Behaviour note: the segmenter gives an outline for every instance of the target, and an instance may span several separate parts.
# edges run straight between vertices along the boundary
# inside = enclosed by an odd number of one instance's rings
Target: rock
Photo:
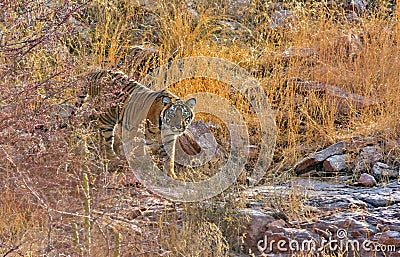
[[[186,4],[185,8],[189,16],[190,17],[191,17],[193,21],[198,22],[199,22],[200,18],[200,15],[198,11],[197,12],[197,7],[196,3],[191,1],[187,1]]]
[[[58,118],[63,119],[67,119],[71,117],[71,115],[73,115],[76,110],[75,106],[67,104],[54,104],[49,106],[52,115]]]
[[[376,162],[373,167],[372,170],[373,173],[375,177],[379,179],[384,178],[394,179],[398,178],[399,174],[399,172],[392,168],[388,165],[384,163],[380,162]]]
[[[339,210],[344,209],[349,209],[353,207],[358,207],[356,208],[364,209],[368,206],[365,202],[348,195],[344,194],[345,195],[325,195],[323,196],[319,199],[313,198],[308,201],[308,204],[311,204],[316,207],[320,210],[327,211]]]
[[[157,2],[158,1],[150,0],[139,0],[141,1],[137,1],[136,4],[140,7],[146,10],[155,11],[158,6],[159,6]]]
[[[315,166],[320,164],[328,158],[334,155],[340,155],[345,153],[346,148],[348,144],[347,143],[342,141],[332,145],[306,158],[302,160],[297,164],[296,165],[294,169],[297,175],[301,175],[301,174],[305,173],[315,167]]]
[[[200,14],[194,9],[189,7],[188,6],[186,10],[189,15],[195,22],[199,22],[200,20]]]
[[[382,156],[381,149],[377,146],[368,146],[364,148],[363,148],[360,153],[357,157],[354,163],[355,163],[354,166],[353,173],[358,174],[365,172],[371,171],[371,169],[374,163],[379,161],[383,159],[383,154]]]
[[[223,149],[217,142],[209,128],[200,120],[199,120],[192,123],[188,128],[188,132],[178,138],[176,148],[175,161],[180,164],[196,166],[202,165],[212,159],[223,159],[224,153]]]
[[[195,155],[199,154],[201,152],[201,148],[199,144],[190,136],[188,134],[184,134],[177,139],[178,143],[177,146],[181,148],[185,153],[192,156]]]
[[[350,0],[352,1],[345,0],[347,1],[328,0],[327,3],[328,8],[334,9],[339,6],[343,7],[346,10],[352,12],[363,13],[367,11],[368,3],[368,1],[364,0]]]
[[[251,209],[243,209],[238,211],[240,214],[245,215],[249,217],[249,222],[245,226],[246,236],[244,241],[246,248],[251,249],[253,252],[258,251],[257,246],[257,242],[262,239],[267,228],[267,225],[270,224],[276,220],[272,215],[257,210]]]
[[[271,24],[266,27],[269,29],[275,29],[289,24],[291,21],[295,20],[295,17],[292,11],[288,10],[276,10],[271,16]]]
[[[310,57],[316,54],[316,49],[314,48],[289,48],[281,53],[281,58],[305,58]]]
[[[246,11],[247,10],[251,9],[252,5],[252,1],[248,0],[230,0],[226,3],[228,3],[226,11],[227,15],[234,17],[240,20],[241,19],[247,14]]]
[[[215,32],[216,36],[226,39],[225,41],[231,41],[239,39],[246,41],[250,39],[252,36],[252,31],[248,29],[241,24],[237,22],[231,21],[222,20],[218,20],[217,23],[221,29]]]
[[[384,231],[380,236],[378,240],[378,243],[385,245],[389,245],[400,246],[400,232],[396,231]]]
[[[355,11],[360,14],[366,12],[368,4],[368,1],[364,0],[353,0],[349,2],[347,6],[347,9],[351,11]]]
[[[268,2],[266,4],[267,6],[267,10],[270,14],[276,11],[278,11],[282,10],[282,3],[280,2]]]
[[[396,196],[393,197],[389,195],[381,194],[369,194],[365,195],[361,194],[360,196],[359,194],[359,199],[366,203],[370,206],[375,207],[384,207],[392,204],[392,201],[398,201],[398,199],[396,199]]]
[[[374,177],[373,176],[366,173],[362,173],[357,181],[355,185],[357,185],[367,187],[371,187],[376,186],[377,183]]]
[[[267,227],[268,228],[272,230],[274,230],[274,227],[284,227],[286,223],[284,220],[280,219],[278,220],[276,220],[268,224]]]
[[[357,188],[345,185],[306,179],[296,179],[290,183],[277,186],[261,186],[246,190],[245,196],[254,199],[271,199],[279,195],[283,200],[293,194],[294,190],[299,193],[307,192],[307,196],[303,201],[299,199],[302,208],[307,209],[308,205],[320,210],[313,213],[312,219],[307,221],[294,221],[286,222],[278,218],[272,220],[273,215],[261,220],[267,220],[267,222],[255,222],[251,231],[251,240],[245,242],[247,247],[257,254],[262,252],[269,256],[292,256],[283,251],[279,251],[276,247],[271,248],[269,243],[274,239],[276,243],[280,240],[286,242],[295,241],[308,243],[312,240],[318,244],[323,238],[328,241],[330,237],[335,240],[339,239],[338,234],[343,232],[348,240],[356,240],[361,245],[367,239],[376,243],[396,245],[399,241],[400,225],[400,196],[399,185],[398,181],[388,183],[386,187],[362,188]],[[361,251],[359,256],[384,256],[374,252],[374,255]],[[255,208],[262,208],[263,204],[258,204]],[[255,215],[261,217],[265,216],[264,209],[261,215]],[[260,225],[259,229],[253,227]],[[382,231],[387,233],[377,234]],[[256,233],[260,233],[257,237]]]
[[[290,241],[295,241],[301,244],[306,241],[310,242],[313,238],[310,232],[305,229],[299,228],[286,227],[286,223],[282,220],[277,220],[267,225],[266,229],[262,238],[257,241],[257,254],[278,253],[284,253],[285,251],[278,247],[277,247],[276,243],[280,241],[285,243],[287,247]],[[275,244],[272,243],[275,242]]]
[[[347,233],[347,237],[352,238],[362,239],[366,239],[370,233],[376,229],[370,230],[363,220],[360,221],[352,217],[345,218],[339,219],[334,221],[334,224],[339,228],[345,229]]]
[[[343,154],[341,155],[335,155],[328,158],[323,162],[323,167],[324,171],[329,172],[338,172],[346,170],[347,166],[346,162],[347,158],[347,154]]]
[[[360,55],[363,49],[363,42],[360,38],[360,37],[355,34],[351,33],[341,36],[335,40],[334,47],[337,50],[338,54],[342,54],[350,58]]]
[[[360,109],[379,104],[379,101],[371,98],[368,98],[358,94],[348,92],[348,91],[338,86],[333,85],[322,82],[314,81],[304,81],[299,78],[294,78],[293,82],[297,86],[299,94],[305,95],[309,94],[310,91],[317,92],[324,95],[332,97],[337,105],[338,113],[341,114],[346,114],[355,108]]]

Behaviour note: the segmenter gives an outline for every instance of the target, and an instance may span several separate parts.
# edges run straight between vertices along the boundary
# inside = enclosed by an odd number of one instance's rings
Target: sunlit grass
[[[234,17],[224,1],[217,5],[206,2],[195,7],[197,14],[190,11],[183,1],[159,1],[150,7],[138,7],[135,1],[128,0],[112,1],[98,0],[80,5],[82,1],[70,1],[67,10],[55,0],[50,13],[43,12],[46,8],[28,1],[21,1],[7,10],[7,19],[15,22],[16,26],[0,19],[0,44],[9,46],[0,54],[1,90],[0,108],[9,108],[0,128],[7,135],[0,139],[0,144],[12,145],[14,150],[8,152],[12,157],[21,172],[32,179],[29,183],[35,191],[22,187],[17,174],[7,158],[2,157],[0,170],[6,178],[2,187],[7,188],[1,196],[0,229],[0,251],[3,255],[13,247],[28,256],[51,251],[80,253],[84,250],[82,174],[88,172],[91,185],[93,210],[97,210],[92,221],[92,253],[99,256],[117,253],[134,255],[147,251],[160,253],[160,249],[175,256],[193,256],[205,247],[202,240],[214,243],[216,253],[223,253],[227,243],[221,238],[239,234],[244,221],[235,216],[234,208],[243,207],[245,200],[231,201],[241,185],[236,185],[226,194],[212,201],[213,207],[232,202],[236,204],[216,208],[215,212],[207,212],[200,206],[188,204],[182,207],[187,216],[178,222],[174,211],[182,206],[167,207],[138,231],[133,230],[144,223],[136,223],[135,216],[146,212],[142,195],[134,195],[120,185],[132,183],[126,175],[109,173],[109,164],[95,148],[89,153],[79,150],[80,140],[89,138],[91,134],[80,126],[82,122],[74,121],[77,128],[65,135],[58,131],[51,130],[56,140],[38,141],[30,130],[40,122],[52,127],[54,117],[44,111],[47,105],[57,103],[75,103],[80,84],[79,77],[95,68],[114,68],[128,59],[131,48],[137,45],[152,47],[160,51],[160,64],[186,57],[205,56],[222,58],[238,64],[258,78],[274,110],[277,127],[277,142],[272,166],[266,173],[264,182],[281,182],[290,177],[293,165],[306,155],[340,140],[348,140],[354,136],[377,137],[382,141],[399,140],[400,130],[400,88],[399,27],[397,19],[388,15],[384,8],[377,8],[376,12],[353,22],[346,20],[344,10],[331,10],[322,4],[311,1],[304,3],[284,2],[282,7],[291,10],[294,17],[287,26],[270,29],[272,13],[269,2],[253,1],[248,10],[241,10],[240,16]],[[228,85],[209,79],[192,79],[172,85],[170,90],[180,96],[195,92],[210,92],[229,99],[241,112],[250,126],[258,125],[248,107],[248,103]],[[338,108],[338,99],[311,90],[300,94],[297,79],[327,83],[374,100],[379,103],[366,108],[359,108],[353,103],[348,103],[344,114]],[[290,219],[309,219],[311,215],[300,202],[305,198],[303,192],[294,191],[286,203],[279,196],[271,207],[291,213]],[[398,163],[400,149],[388,144],[385,149],[385,162]],[[313,52],[309,57],[283,57],[284,50],[306,48]],[[77,226],[80,242],[74,242],[73,223]],[[60,249],[47,249],[49,243],[58,241]],[[54,210],[45,209],[39,198],[50,203]],[[256,144],[259,131],[255,130],[250,142]],[[205,177],[187,174],[188,181]],[[47,142],[51,150],[42,150]],[[18,122],[12,122],[13,117],[21,117]],[[226,137],[217,135],[222,143]],[[131,210],[133,204],[141,210]],[[16,181],[9,179],[11,174],[16,177]],[[66,18],[59,14],[72,14]],[[18,164],[18,158],[25,162]]]

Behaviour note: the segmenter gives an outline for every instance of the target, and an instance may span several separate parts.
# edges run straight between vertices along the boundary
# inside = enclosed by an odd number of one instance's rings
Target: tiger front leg
[[[102,139],[103,137],[103,144],[105,148],[107,158],[113,159],[117,158],[118,160],[118,156],[116,153],[114,149],[115,145],[115,139],[114,141],[115,131],[117,126],[118,120],[118,114],[119,112],[117,107],[114,107],[107,109],[107,111],[99,115],[98,119],[99,123],[99,129],[101,133]]]
[[[174,170],[174,161],[171,159],[170,159],[165,163],[164,167],[164,171],[165,170],[167,171],[167,175],[172,178],[175,179],[177,179],[177,177]]]
[[[174,179],[178,179],[177,178],[175,171],[175,164],[174,166],[175,158],[175,144],[176,140],[174,139],[175,140],[164,142],[163,148],[162,146],[164,161],[164,172],[166,171],[168,176]]]
[[[100,132],[103,139],[103,143],[104,149],[106,153],[106,157],[110,159],[114,159],[119,157],[118,156],[114,149],[115,144],[114,141],[115,126],[103,126],[100,128]]]

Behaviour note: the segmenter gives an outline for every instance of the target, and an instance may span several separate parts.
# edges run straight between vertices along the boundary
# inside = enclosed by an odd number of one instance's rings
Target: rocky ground
[[[395,164],[387,164],[383,162],[382,148],[393,144],[374,138],[363,139],[358,138],[348,141],[338,142],[301,160],[293,169],[296,176],[290,181],[275,185],[263,185],[247,189],[244,193],[247,199],[246,209],[237,210],[244,216],[249,217],[249,221],[244,230],[245,239],[241,245],[233,247],[235,252],[239,251],[248,256],[249,251],[258,256],[360,256],[364,257],[373,256],[400,256],[400,204],[399,167]],[[193,144],[182,140],[184,150]],[[202,145],[208,143],[201,140],[196,138],[198,144]],[[196,126],[201,126],[202,122],[196,122]],[[197,130],[191,129],[195,136]]]
[[[240,213],[250,216],[250,220],[245,230],[246,237],[241,247],[243,252],[252,252],[259,255],[263,254],[269,256],[291,256],[295,254],[302,256],[338,256],[339,252],[345,256],[400,256],[400,201],[399,168],[396,163],[384,163],[384,149],[394,149],[399,147],[399,142],[390,142],[376,138],[360,138],[356,137],[345,141],[340,141],[310,155],[298,162],[293,168],[295,175],[292,180],[286,183],[271,186],[265,185],[252,188],[245,191],[248,202],[246,209],[241,209]],[[196,142],[202,145],[207,145],[206,139],[198,137]],[[192,124],[195,128],[203,126],[201,122]],[[290,212],[302,213],[302,217],[294,215]],[[274,208],[286,205],[288,207],[278,210]],[[196,136],[196,129],[192,129],[192,134]],[[192,145],[187,142],[180,142],[184,145]],[[276,206],[271,205],[274,201],[278,202]]]
[[[278,186],[260,186],[247,191],[250,201],[249,208],[242,211],[252,217],[248,227],[248,235],[245,241],[245,246],[249,248],[254,252],[259,254],[260,250],[268,256],[291,256],[292,252],[299,254],[313,251],[307,244],[314,244],[317,251],[322,249],[327,253],[337,254],[342,251],[346,256],[400,256],[400,190],[398,181],[393,181],[384,186],[365,188],[361,188],[336,182],[325,182],[312,179],[295,179],[288,183]],[[310,215],[308,220],[299,222],[295,221],[289,222],[276,211],[270,208],[265,208],[265,202],[278,194],[287,199],[289,199],[295,190],[299,194],[303,194],[304,208],[308,209]],[[286,243],[279,248],[277,242],[281,240]],[[319,256],[316,252],[311,256]],[[354,243],[354,250],[350,244]]]
[[[297,177],[285,184],[274,186],[260,186],[247,191],[250,204],[243,212],[249,214],[252,218],[248,226],[248,235],[245,241],[245,246],[258,254],[262,253],[268,256],[291,256],[292,253],[315,256],[319,256],[323,252],[337,255],[341,252],[345,256],[400,256],[400,208],[399,167],[383,163],[382,147],[389,144],[376,139],[357,139],[346,142],[338,142],[301,160],[294,168]],[[278,197],[283,202],[290,203],[293,208],[301,209],[307,215],[301,220],[289,219],[278,211],[267,206],[269,201]],[[284,211],[286,215],[290,214],[290,206]],[[277,247],[280,240],[282,247]],[[315,247],[314,251],[308,244]]]

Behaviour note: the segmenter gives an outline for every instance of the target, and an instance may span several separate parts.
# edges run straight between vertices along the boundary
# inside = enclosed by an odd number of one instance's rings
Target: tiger
[[[108,102],[101,108],[100,112],[94,114],[91,119],[96,121],[106,149],[107,156],[111,158],[117,156],[114,147],[114,136],[117,124],[122,126],[122,123],[128,101],[132,101],[131,96],[137,97],[133,101],[146,101],[153,100],[145,120],[145,132],[146,144],[153,155],[158,154],[164,164],[163,168],[167,171],[167,175],[175,179],[177,178],[174,168],[175,152],[175,146],[177,138],[185,132],[187,128],[192,122],[194,118],[194,107],[197,99],[193,98],[184,101],[166,89],[155,91],[148,88],[128,76],[123,72],[119,70],[100,70],[88,73],[84,90],[81,94],[85,96],[82,102],[87,102],[89,98],[96,98]],[[168,155],[166,146],[170,152]]]

